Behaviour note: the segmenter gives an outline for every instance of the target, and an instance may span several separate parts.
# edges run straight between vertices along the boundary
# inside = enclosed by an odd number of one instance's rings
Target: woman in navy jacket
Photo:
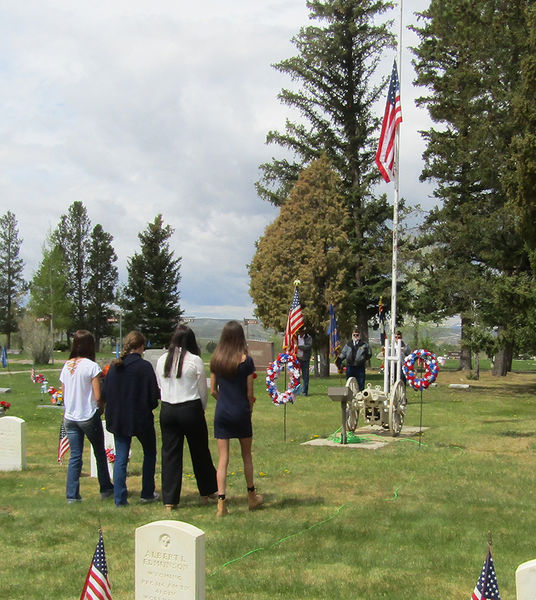
[[[154,426],[153,411],[158,405],[160,394],[152,364],[142,358],[146,342],[145,337],[139,331],[132,331],[125,338],[122,354],[119,359],[113,361],[104,380],[103,393],[105,404],[106,429],[114,434],[116,456],[114,464],[114,499],[117,506],[128,505],[127,497],[126,472],[132,437],[137,437],[143,447],[143,457],[141,503],[154,502],[159,496],[155,492],[156,438]]]

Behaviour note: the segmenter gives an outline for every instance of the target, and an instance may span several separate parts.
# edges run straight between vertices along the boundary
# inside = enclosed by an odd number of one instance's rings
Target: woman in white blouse
[[[217,487],[216,472],[208,445],[208,430],[205,415],[208,397],[206,373],[194,332],[186,325],[179,325],[172,336],[167,353],[159,358],[156,368],[156,374],[161,393],[161,403],[160,422],[162,437],[162,500],[168,512],[179,505],[182,479],[184,437],[187,440],[195,476],[202,503],[207,503],[209,497],[216,498]]]

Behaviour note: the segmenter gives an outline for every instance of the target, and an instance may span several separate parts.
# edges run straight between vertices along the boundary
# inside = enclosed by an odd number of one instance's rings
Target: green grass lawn
[[[256,380],[256,403],[254,413],[254,461],[258,488],[265,498],[265,506],[259,511],[249,513],[238,443],[232,443],[228,492],[230,516],[217,521],[214,506],[200,507],[187,450],[181,507],[173,516],[206,532],[206,598],[251,600],[348,598],[368,600],[380,598],[426,600],[440,596],[453,600],[469,598],[480,572],[487,550],[488,531],[492,531],[494,558],[502,600],[515,600],[515,570],[520,563],[536,558],[536,531],[534,457],[536,446],[536,374],[515,373],[499,379],[483,372],[479,382],[467,381],[463,373],[445,370],[439,374],[438,386],[422,393],[423,444],[403,438],[375,451],[342,447],[319,447],[302,444],[316,436],[325,438],[340,428],[340,407],[327,398],[327,386],[339,385],[339,377],[324,379],[311,378],[310,395],[285,408],[274,406],[264,389],[263,374]],[[97,482],[89,477],[89,449],[84,464],[80,504],[66,505],[64,490],[67,464],[57,465],[56,455],[61,409],[38,407],[49,401],[30,380],[28,366],[10,364],[10,371],[0,374],[0,387],[10,387],[12,392],[1,397],[13,403],[9,414],[26,420],[27,467],[23,472],[0,473],[0,541],[2,550],[0,597],[4,600],[53,598],[57,600],[78,599],[102,525],[114,600],[134,599],[134,530],[142,524],[168,518],[160,504],[140,505],[141,449],[135,440],[128,481],[131,497],[128,509],[116,509],[111,501],[100,501]],[[406,426],[419,426],[422,396],[410,390]],[[448,383],[470,382],[469,390],[448,389]],[[207,417],[211,431],[215,401],[210,398]],[[371,369],[367,381],[381,385],[382,379]],[[49,383],[56,386],[58,372],[49,371]],[[214,439],[209,440],[216,460]],[[161,470],[157,464],[157,490]]]

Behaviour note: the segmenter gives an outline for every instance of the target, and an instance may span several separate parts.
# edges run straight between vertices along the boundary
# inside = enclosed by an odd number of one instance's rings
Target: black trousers
[[[201,399],[177,404],[161,402],[160,421],[162,437],[162,498],[164,504],[179,504],[182,482],[184,437],[187,440],[199,492],[202,497],[217,492],[216,470],[213,463],[208,444],[208,430]]]

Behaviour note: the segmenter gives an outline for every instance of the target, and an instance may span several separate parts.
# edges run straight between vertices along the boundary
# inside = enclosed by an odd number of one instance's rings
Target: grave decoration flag
[[[492,560],[491,550],[488,550],[488,554],[483,566],[481,574],[478,580],[472,595],[472,600],[500,600],[500,596],[497,579],[494,567],[493,558]]]
[[[1,356],[2,363],[2,367],[6,368],[7,366],[7,353],[6,348],[7,347],[3,346]]]
[[[81,596],[79,600],[112,600],[111,591],[108,579],[108,570],[106,561],[104,545],[103,541],[102,530],[99,530],[99,540],[89,569]]]
[[[65,427],[64,420],[62,420],[60,427],[59,439],[58,446],[57,460],[61,465],[63,462],[63,457],[70,448],[69,442]]]
[[[288,319],[284,334],[283,346],[283,350],[292,355],[296,355],[298,349],[297,344],[296,335],[298,331],[304,324],[304,320],[300,304],[297,287],[296,286],[290,310],[288,314]]]
[[[400,97],[400,91],[396,61],[394,61],[382,126],[378,147],[375,158],[376,164],[383,178],[386,182],[390,182],[394,178],[397,165],[395,165],[395,155],[397,135],[399,125],[402,121]]]

